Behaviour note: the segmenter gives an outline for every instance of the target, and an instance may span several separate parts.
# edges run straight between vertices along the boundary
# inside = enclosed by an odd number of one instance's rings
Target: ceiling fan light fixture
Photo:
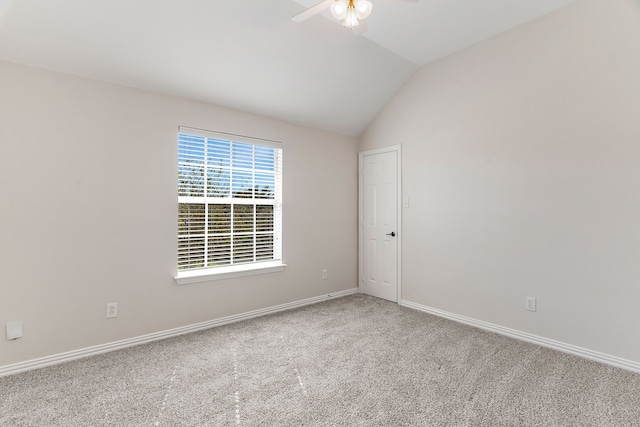
[[[330,11],[335,20],[342,20],[346,17],[349,4],[348,0],[335,0],[330,7]]]
[[[343,25],[348,28],[352,28],[359,25],[358,13],[354,5],[354,1],[350,0],[347,8],[346,15],[343,22]]]
[[[372,2],[369,0],[355,0],[355,7],[357,14],[358,19],[365,19],[371,14],[372,10]]]
[[[348,28],[352,28],[359,25],[359,21],[356,9],[351,4],[347,10],[346,16],[344,19],[343,25]]]

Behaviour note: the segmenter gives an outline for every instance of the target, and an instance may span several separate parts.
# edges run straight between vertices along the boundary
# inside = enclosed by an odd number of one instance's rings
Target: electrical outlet
[[[526,297],[525,309],[529,311],[531,311],[535,312],[536,310],[536,298],[532,297]]]
[[[322,272],[322,279],[325,280],[328,278],[328,271],[327,269],[323,269]]]
[[[106,306],[106,318],[116,318],[118,310],[117,303],[108,303]]]

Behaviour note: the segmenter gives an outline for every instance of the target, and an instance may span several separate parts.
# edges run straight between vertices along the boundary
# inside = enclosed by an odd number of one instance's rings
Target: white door
[[[399,177],[399,146],[389,151],[379,151],[361,153],[360,217],[361,233],[360,245],[361,257],[360,281],[364,293],[396,302],[398,301],[399,278],[398,270],[399,258],[399,217],[398,213]]]

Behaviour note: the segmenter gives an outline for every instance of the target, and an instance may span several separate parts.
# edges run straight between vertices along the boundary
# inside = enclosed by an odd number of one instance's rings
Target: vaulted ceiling
[[[210,103],[347,135],[358,136],[411,76],[424,65],[575,1],[565,0],[422,0],[418,3],[404,3],[391,0],[373,0],[375,10],[367,20],[367,31],[358,37],[343,28],[326,13],[311,18],[301,23],[293,23],[290,17],[321,0],[0,0],[0,59],[89,78]]]

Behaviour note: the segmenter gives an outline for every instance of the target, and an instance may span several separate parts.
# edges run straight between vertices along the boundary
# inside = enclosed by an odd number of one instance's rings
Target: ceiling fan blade
[[[310,8],[309,8],[302,12],[293,16],[292,19],[295,22],[301,22],[329,8],[334,0],[325,0],[321,2]]]

